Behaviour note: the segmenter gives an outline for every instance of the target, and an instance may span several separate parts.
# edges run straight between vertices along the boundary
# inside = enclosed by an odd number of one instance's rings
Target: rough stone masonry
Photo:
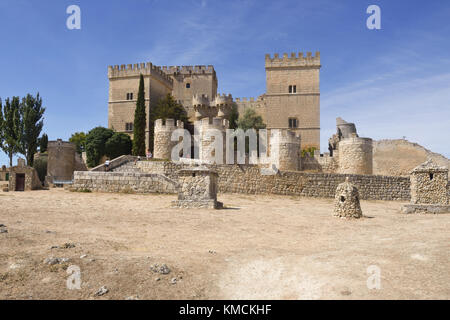
[[[347,177],[345,182],[338,185],[336,192],[334,205],[334,216],[338,217],[349,218],[362,218],[362,211],[360,206],[359,195],[358,189],[351,183]]]

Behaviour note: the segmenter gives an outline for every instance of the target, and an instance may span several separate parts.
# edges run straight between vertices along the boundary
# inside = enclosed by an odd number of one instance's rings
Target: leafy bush
[[[120,133],[116,132],[108,140],[105,145],[105,154],[111,159],[117,158],[122,155],[127,155],[131,154],[132,148],[132,143],[131,139],[128,135],[124,133]]]
[[[101,159],[106,153],[105,148],[106,150],[106,143],[114,134],[113,130],[102,127],[99,126],[89,131],[88,135],[86,137],[86,149],[87,163],[89,167],[94,167],[99,165]]]
[[[43,182],[45,181],[45,178],[47,174],[47,158],[39,158],[35,160],[33,164],[34,169],[37,171],[40,181]]]

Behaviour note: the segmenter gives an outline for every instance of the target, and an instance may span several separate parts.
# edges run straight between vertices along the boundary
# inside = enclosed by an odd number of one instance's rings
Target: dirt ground
[[[355,221],[343,220],[332,216],[333,200],[275,196],[218,195],[228,208],[216,211],[207,209],[187,210],[170,208],[170,201],[175,199],[176,195],[154,195],[75,193],[60,189],[19,193],[0,193],[0,223],[6,226],[7,233],[0,233],[0,299],[280,299],[450,299],[450,215],[405,215],[400,213],[401,202],[365,201],[361,204],[365,218]],[[67,268],[74,265],[81,269],[81,290],[69,290],[66,283],[69,276]],[[153,273],[149,267],[155,264],[166,264],[172,271],[168,274]],[[43,264],[48,257],[69,258],[68,262],[53,265]],[[369,272],[378,269],[381,277],[379,289],[372,289],[376,275]],[[104,285],[110,291],[99,297],[94,294]],[[64,243],[74,243],[74,248],[63,248]]]

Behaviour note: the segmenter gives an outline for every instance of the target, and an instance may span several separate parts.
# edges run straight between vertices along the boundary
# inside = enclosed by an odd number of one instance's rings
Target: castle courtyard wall
[[[218,193],[260,194],[270,194],[313,197],[334,198],[336,189],[339,184],[345,181],[346,177],[359,189],[361,199],[370,200],[393,200],[410,201],[410,177],[400,177],[365,175],[358,175],[327,173],[310,173],[295,171],[281,171],[275,175],[262,175],[260,167],[253,165],[204,165],[218,172]],[[178,178],[177,171],[190,166],[186,164],[163,161],[140,161],[135,165],[144,173],[131,173],[127,175],[123,172],[111,173],[87,172],[75,173],[74,187],[80,190],[85,188],[93,191],[112,192],[117,192],[131,188],[137,192],[146,193],[175,193],[175,185]]]

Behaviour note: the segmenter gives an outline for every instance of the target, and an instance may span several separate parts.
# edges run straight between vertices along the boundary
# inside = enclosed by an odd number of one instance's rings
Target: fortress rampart
[[[132,77],[139,77],[141,73],[142,75],[147,76],[145,75],[151,76],[171,86],[173,85],[173,79],[163,71],[160,67],[156,66],[149,62],[150,63],[143,63],[135,64],[108,66],[108,79]]]
[[[298,66],[299,67],[321,67],[320,60],[320,52],[316,52],[314,57],[311,52],[307,52],[305,57],[301,51],[298,55],[298,57],[296,53],[291,53],[290,56],[285,52],[281,58],[277,52],[272,59],[269,53],[265,55],[265,64],[266,68],[292,67]]]
[[[198,65],[196,66],[162,66],[161,69],[163,72],[169,75],[189,75],[198,74],[196,75],[205,74],[215,74],[214,66],[210,65],[207,66],[203,65]]]

